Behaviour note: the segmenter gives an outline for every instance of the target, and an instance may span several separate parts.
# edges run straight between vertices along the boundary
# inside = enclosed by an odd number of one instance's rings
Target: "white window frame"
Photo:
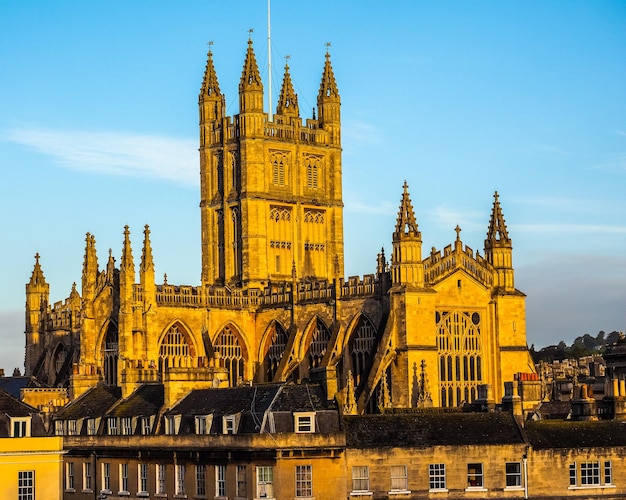
[[[356,495],[371,494],[370,487],[369,466],[352,466],[352,489],[350,493],[352,495]]]
[[[446,468],[445,463],[433,463],[429,465],[429,492],[447,492],[446,472]]]
[[[273,466],[256,466],[256,488],[257,496],[254,498],[272,499],[274,498],[273,479]]]
[[[315,412],[294,412],[294,431],[297,433],[315,433]]]
[[[18,490],[17,488],[18,496],[18,500],[35,500],[35,470],[28,470],[26,471],[18,471]]]
[[[107,431],[109,436],[118,435],[117,417],[108,417],[107,420]]]
[[[223,426],[223,434],[237,434],[237,420],[235,415],[228,415],[222,417],[223,421],[222,420]]]
[[[120,420],[121,435],[132,435],[132,418],[130,417],[121,417]]]
[[[75,492],[75,475],[74,462],[66,462],[65,487],[65,492]]]
[[[89,461],[83,463],[83,487],[82,492],[87,493],[91,493],[93,490],[93,484],[92,463]]]
[[[185,480],[186,467],[185,464],[177,464],[175,469],[176,473],[175,478],[175,495],[182,496],[186,495]]]
[[[226,465],[215,465],[215,498],[222,498],[226,497],[226,474],[227,470]]]
[[[112,493],[111,486],[111,466],[110,462],[102,462],[102,488],[101,493],[110,495]]]
[[[129,467],[128,463],[119,463],[119,487],[118,496],[130,496],[129,483]]]
[[[96,419],[94,418],[88,418],[87,421],[87,435],[95,435],[97,432],[96,423]]]
[[[312,484],[313,486],[312,477],[312,465],[308,464],[295,466],[295,498],[313,498],[312,490],[313,492]]]
[[[196,490],[196,497],[200,497],[205,498],[206,496],[206,466],[203,464],[196,464],[195,468]]]
[[[569,465],[569,490],[608,488],[616,488],[615,484],[612,483],[613,477],[612,468],[612,464],[610,460],[604,460],[598,459],[596,460],[587,460],[579,462],[571,462]]]
[[[408,493],[408,470],[406,464],[399,464],[395,465],[390,465],[390,489],[389,494]]]
[[[31,417],[10,417],[11,433],[11,437],[31,437]]]
[[[199,435],[209,434],[208,416],[204,415],[196,415],[195,418],[195,433]]]
[[[72,420],[67,420],[67,435],[69,436],[73,436],[78,435],[77,425],[77,421],[74,419],[70,419]]]
[[[143,416],[145,417],[140,417],[140,429],[141,435],[149,435],[151,434],[152,426],[151,419],[152,418],[148,417]]]
[[[156,495],[165,495],[167,491],[165,486],[167,486],[166,481],[167,468],[166,464],[159,463],[161,464],[156,464],[156,476],[155,489]]]
[[[510,462],[505,462],[505,490],[518,490],[523,489],[522,463],[517,461]],[[508,484],[510,483],[516,483],[514,484]]]
[[[65,433],[64,430],[65,425],[63,420],[56,420],[55,423],[55,435],[58,436],[64,436]]]
[[[487,491],[484,485],[484,464],[480,462],[472,462],[467,464],[467,485],[466,491]],[[473,480],[476,484],[472,484]]]
[[[149,496],[148,489],[149,480],[148,475],[148,463],[139,463],[137,471],[138,476],[137,477],[137,496],[145,497]]]

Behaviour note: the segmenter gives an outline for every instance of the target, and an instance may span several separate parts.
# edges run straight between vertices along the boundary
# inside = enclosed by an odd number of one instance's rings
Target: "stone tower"
[[[204,285],[237,285],[260,286],[272,281],[291,281],[293,268],[298,279],[315,278],[330,281],[343,276],[343,218],[340,119],[340,99],[328,53],[317,99],[317,114],[303,123],[288,67],[286,66],[276,113],[272,116],[263,111],[263,87],[252,44],[250,39],[239,85],[239,115],[225,116],[225,97],[220,90],[212,56],[210,50],[199,98],[202,249],[202,281]]]

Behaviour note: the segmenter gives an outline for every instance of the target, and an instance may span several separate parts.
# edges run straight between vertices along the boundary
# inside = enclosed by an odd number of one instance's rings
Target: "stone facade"
[[[505,384],[519,372],[535,371],[526,346],[525,295],[515,288],[511,242],[496,192],[482,255],[462,243],[458,226],[455,242],[423,256],[422,240],[406,183],[403,189],[397,223],[392,236],[393,253],[389,264],[383,251],[377,256],[375,273],[361,277],[344,277],[340,96],[328,53],[324,62],[314,115],[303,122],[287,66],[275,114],[263,111],[263,89],[251,40],[247,48],[239,89],[239,114],[225,116],[226,102],[220,88],[210,51],[199,97],[200,135],[201,284],[194,286],[156,282],[149,227],[145,226],[137,271],[129,227],[124,228],[119,264],[110,253],[103,268],[99,266],[95,237],[87,233],[81,285],[73,287],[67,299],[50,305],[50,292],[38,256],[26,292],[26,372],[53,386],[68,387],[73,399],[99,383],[120,387],[125,397],[143,383],[160,382],[165,386],[165,400],[172,403],[193,388],[227,387],[255,383],[304,380],[323,381],[330,397],[353,398],[356,413],[376,412],[381,407],[455,407],[478,399],[478,385],[489,384],[491,401],[501,400]]]

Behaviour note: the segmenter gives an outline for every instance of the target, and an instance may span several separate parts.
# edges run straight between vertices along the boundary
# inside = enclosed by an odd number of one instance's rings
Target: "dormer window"
[[[199,435],[208,434],[210,433],[212,422],[212,415],[199,415],[195,417],[195,433]]]
[[[140,429],[141,435],[147,435],[151,434],[151,421],[150,417],[141,417],[140,420]]]
[[[121,427],[122,435],[131,435],[132,433],[132,421],[131,417],[125,417],[121,418]]]
[[[63,436],[64,434],[64,421],[60,420],[56,420],[55,423],[55,435],[58,436]]]
[[[107,422],[108,424],[108,435],[117,435],[118,433],[117,420],[115,417],[109,417]]]
[[[223,416],[223,434],[236,434],[236,416],[234,415]]]
[[[21,418],[11,418],[11,437],[29,437],[31,434],[31,417],[25,417]]]
[[[77,424],[76,420],[68,420],[67,423],[67,435],[70,436],[76,435],[78,434],[77,429]]]
[[[298,412],[294,414],[294,428],[296,433],[315,433],[315,412]]]
[[[90,418],[88,419],[87,420],[87,435],[95,435],[96,433],[96,421],[94,418]]]
[[[165,417],[165,433],[169,435],[174,435],[178,433],[178,429],[180,424],[181,416],[179,415],[169,415]]]

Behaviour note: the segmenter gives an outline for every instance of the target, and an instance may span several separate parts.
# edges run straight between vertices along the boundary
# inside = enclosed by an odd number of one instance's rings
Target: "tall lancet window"
[[[375,340],[376,334],[376,329],[367,317],[361,316],[353,333],[348,344],[350,351],[351,367],[351,371],[354,378],[354,384],[357,388],[366,369]]]
[[[109,324],[105,338],[102,352],[104,364],[104,379],[106,385],[113,386],[117,386],[117,369],[119,354],[117,326],[110,322]]]
[[[288,339],[288,336],[283,327],[278,322],[274,322],[271,328],[270,344],[265,357],[265,380],[271,383],[276,375],[281,360],[285,350]]]
[[[229,386],[234,387],[241,384],[245,379],[245,370],[246,354],[239,337],[234,328],[230,326],[226,326],[218,336],[214,345],[214,349],[220,356],[220,364],[228,370],[229,380]]]
[[[477,312],[442,311],[435,314],[439,363],[439,386],[440,406],[445,407],[453,407],[461,405],[465,402],[470,403],[476,399],[478,385],[482,383],[482,353],[481,330],[481,314]]]

